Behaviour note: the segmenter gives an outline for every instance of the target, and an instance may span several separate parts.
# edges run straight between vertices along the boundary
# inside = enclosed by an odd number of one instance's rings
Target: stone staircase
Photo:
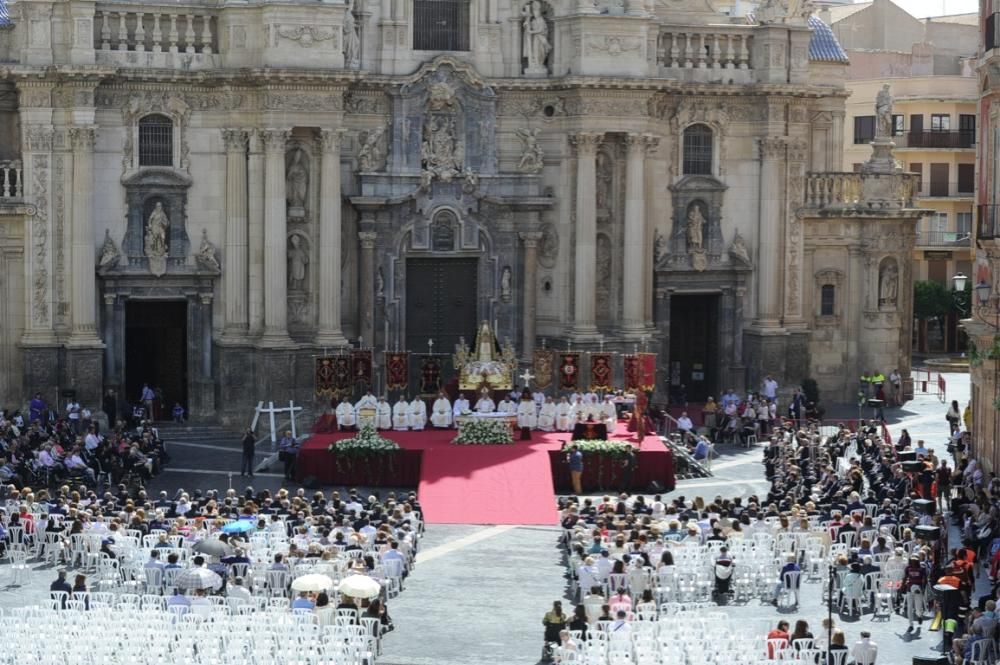
[[[178,424],[171,422],[157,422],[156,426],[171,458],[170,465],[176,467],[188,467],[209,470],[238,470],[242,434],[240,430],[212,423],[190,423]]]

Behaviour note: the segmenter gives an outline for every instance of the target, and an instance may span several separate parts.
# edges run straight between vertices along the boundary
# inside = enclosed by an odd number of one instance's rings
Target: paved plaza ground
[[[414,569],[403,594],[388,605],[397,629],[385,638],[381,665],[447,665],[537,663],[540,653],[543,615],[554,599],[567,598],[564,558],[557,542],[561,531],[554,527],[429,525]],[[170,447],[173,464],[150,485],[150,490],[226,488],[230,482],[229,471],[239,467],[238,440]],[[672,496],[745,496],[767,490],[759,450],[724,450],[713,466],[714,478],[681,481]],[[940,643],[940,633],[925,630],[917,636],[906,635],[907,621],[895,615],[886,621],[874,621],[869,616],[850,622],[836,620],[845,629],[849,643],[853,643],[861,630],[870,630],[879,648],[879,665],[908,665],[914,655],[927,655]],[[887,414],[893,437],[905,426],[915,440],[921,438],[943,455],[947,428],[944,417],[946,406],[933,396],[918,396],[911,404]],[[779,618],[806,618],[815,634],[826,611],[820,602],[821,582],[805,583],[799,612],[781,610],[756,602],[726,607],[723,611],[742,622],[753,622],[762,629]],[[55,572],[39,564],[24,587],[10,588],[8,572],[0,565],[0,606],[8,609],[43,600]],[[948,400],[957,399],[963,408],[969,397],[968,375],[947,374]],[[254,486],[278,488],[282,483],[281,473],[257,474]],[[232,485],[241,490],[245,485],[236,473]]]

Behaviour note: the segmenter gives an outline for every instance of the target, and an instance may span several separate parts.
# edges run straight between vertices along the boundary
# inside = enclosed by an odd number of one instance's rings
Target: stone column
[[[537,292],[537,257],[538,245],[544,235],[540,232],[523,232],[518,235],[524,244],[523,311],[523,336],[522,345],[524,357],[530,362],[533,354],[536,336]]]
[[[248,196],[248,305],[247,309],[250,335],[258,336],[262,333],[264,325],[264,196],[264,157],[262,136],[260,130],[249,130],[248,134],[249,142],[249,153],[247,170]]]
[[[281,347],[291,343],[287,331],[287,238],[285,150],[290,131],[283,129],[268,129],[261,132],[265,152],[264,197],[264,271],[266,278],[264,285],[264,330],[261,339],[261,346]]]
[[[780,326],[781,304],[781,278],[784,272],[781,268],[784,262],[783,248],[782,179],[781,162],[785,154],[786,145],[783,138],[759,138],[761,166],[759,196],[759,228],[758,255],[756,275],[758,282],[758,304],[755,325],[759,327],[776,327]]]
[[[625,223],[623,262],[624,269],[623,310],[622,333],[634,337],[646,334],[645,325],[645,271],[646,241],[647,235],[645,201],[645,158],[647,151],[659,142],[654,136],[630,133],[626,138],[627,150],[626,175]]]
[[[358,235],[361,246],[359,266],[360,314],[360,332],[363,342],[363,346],[374,347],[375,343],[374,316],[375,295],[374,288],[374,253],[377,233],[373,231],[360,231]]]
[[[319,222],[320,249],[318,329],[316,335],[316,346],[333,347],[346,346],[348,342],[342,333],[341,322],[341,294],[342,272],[341,260],[342,242],[342,218],[340,150],[344,129],[326,130],[320,132],[322,153],[320,189],[322,193]]]
[[[103,297],[104,311],[104,317],[103,326],[105,347],[104,358],[104,373],[105,377],[108,382],[114,382],[116,375],[116,353],[117,345],[115,339],[115,306],[116,296],[112,294],[105,294]]]
[[[228,337],[243,337],[248,330],[247,315],[248,260],[247,155],[247,134],[241,129],[222,129],[226,152],[226,217],[224,267],[222,275],[225,304],[224,334]]]
[[[574,298],[574,322],[571,335],[577,339],[594,339],[598,335],[595,320],[596,298],[596,152],[603,136],[601,133],[581,132],[569,137],[576,150],[577,161],[575,251]]]
[[[72,209],[72,322],[71,345],[96,345],[100,343],[97,333],[95,239],[93,216],[93,155],[96,133],[96,126],[73,126],[69,130],[73,148]]]
[[[210,380],[212,376],[212,322],[213,308],[212,303],[213,299],[210,294],[200,294],[201,318],[201,378],[204,380]]]

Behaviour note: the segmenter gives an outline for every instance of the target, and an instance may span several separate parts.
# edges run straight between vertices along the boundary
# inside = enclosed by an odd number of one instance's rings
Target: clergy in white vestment
[[[508,395],[497,404],[497,412],[509,415],[516,415],[517,405],[513,398],[513,395]]]
[[[452,425],[453,412],[451,403],[447,398],[444,392],[440,392],[432,406],[431,423],[435,428],[446,428]]]
[[[376,427],[379,429],[392,429],[392,409],[384,397],[381,397],[378,401],[376,407]]]
[[[599,402],[597,394],[591,391],[587,391],[583,396],[583,403],[590,405],[595,405]]]
[[[538,415],[538,429],[547,432],[551,432],[555,430],[557,410],[556,412],[556,406],[551,397],[546,400],[541,408]]]
[[[557,431],[572,431],[574,420],[572,408],[565,395],[556,406],[556,427]]]
[[[582,401],[582,394],[578,392],[574,392],[569,396],[569,400],[570,404],[574,404],[578,402]]]
[[[486,413],[492,413],[496,410],[496,406],[494,402],[491,398],[487,389],[483,389],[480,399],[477,402],[475,408],[476,412],[485,414]]]
[[[363,408],[377,408],[378,400],[369,391],[354,405],[355,411],[355,415],[357,416],[359,410]]]
[[[521,401],[518,406],[517,413],[517,424],[519,428],[525,428],[534,429],[537,425],[537,418],[535,404],[531,397],[526,395]]]
[[[424,429],[427,421],[427,409],[426,404],[423,399],[419,397],[415,397],[410,403],[408,418],[408,423],[410,428],[415,431],[419,431]]]
[[[356,415],[353,407],[349,401],[345,399],[340,402],[336,408],[335,412],[338,425],[341,429],[354,427],[356,424]]]
[[[617,410],[615,405],[610,396],[606,396],[604,401],[601,405],[599,414],[600,420],[606,424],[609,433],[613,432],[617,424]]]
[[[464,393],[460,393],[453,406],[453,414],[456,418],[467,412],[470,412],[470,403]]]
[[[409,424],[409,411],[410,405],[402,396],[392,409],[392,425],[394,430],[401,431],[407,431]]]

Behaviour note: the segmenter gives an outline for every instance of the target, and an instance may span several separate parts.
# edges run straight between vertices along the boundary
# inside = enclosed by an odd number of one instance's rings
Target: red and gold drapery
[[[547,388],[552,384],[553,376],[553,360],[552,351],[548,349],[535,349],[533,355],[532,369],[535,376],[534,381],[536,386],[539,390],[543,390]]]
[[[613,383],[612,354],[601,352],[599,353],[590,353],[591,369],[590,391],[612,391]]]
[[[315,393],[317,397],[331,397],[335,396],[336,386],[333,359],[332,357],[320,357],[315,359]]]
[[[437,357],[430,355],[426,355],[421,357],[421,364],[420,368],[421,374],[421,385],[420,392],[423,394],[429,394],[438,392],[441,387],[441,365],[440,361]]]
[[[386,385],[388,390],[406,391],[408,387],[409,369],[409,352],[384,352],[384,359],[386,371]]]
[[[356,386],[362,384],[363,388],[370,388],[372,384],[373,373],[372,366],[372,349],[356,349],[351,351],[351,360],[352,382]]]
[[[645,391],[651,391],[655,389],[656,379],[656,353],[638,353],[640,369],[640,388]]]
[[[641,374],[640,361],[638,356],[633,354],[628,354],[623,357],[624,373],[624,388],[626,392],[635,392],[641,390]]]
[[[565,390],[577,390],[579,383],[580,353],[561,353],[559,372],[560,389]]]

